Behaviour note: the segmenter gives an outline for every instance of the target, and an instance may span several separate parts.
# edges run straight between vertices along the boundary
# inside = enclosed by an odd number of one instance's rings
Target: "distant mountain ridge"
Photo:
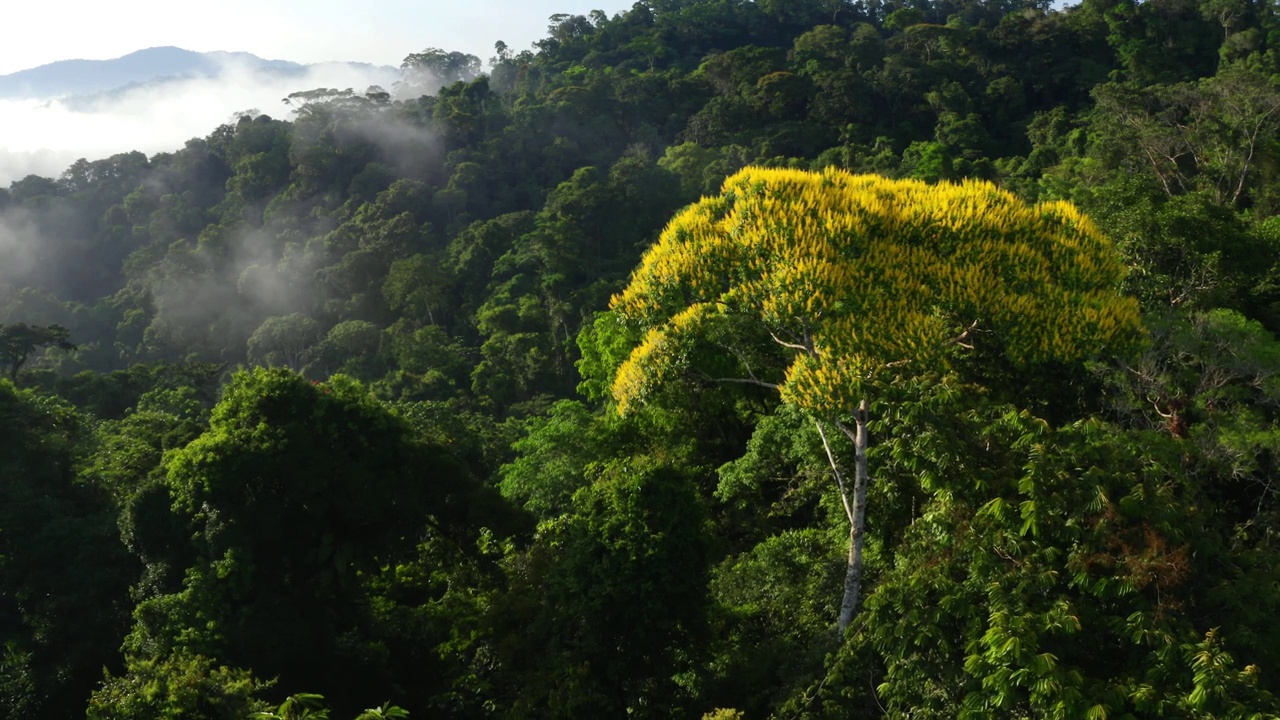
[[[110,60],[88,60],[78,59],[59,61],[34,68],[0,76],[0,99],[38,99],[93,95],[161,80],[219,76],[229,65],[255,72],[282,74],[303,74],[309,66],[285,60],[264,59],[247,52],[196,52],[170,46],[144,49]],[[349,63],[354,66],[373,67],[363,63]]]

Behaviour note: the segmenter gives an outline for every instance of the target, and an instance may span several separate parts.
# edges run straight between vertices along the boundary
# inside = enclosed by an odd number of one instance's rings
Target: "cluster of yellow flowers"
[[[948,342],[972,324],[996,334],[1009,357],[1018,362],[1077,359],[1135,337],[1139,324],[1136,303],[1117,292],[1126,269],[1112,243],[1069,202],[1030,205],[982,180],[936,184],[827,170],[820,173],[786,169],[748,168],[725,180],[721,196],[704,199],[677,214],[645,256],[626,290],[613,298],[612,307],[620,318],[649,332],[617,374],[612,391],[623,411],[683,362],[683,350],[718,313],[757,318],[767,331],[810,339],[812,350],[797,350],[781,388],[785,399],[809,408],[834,410],[851,406],[862,382],[884,367],[925,366],[941,361]]]

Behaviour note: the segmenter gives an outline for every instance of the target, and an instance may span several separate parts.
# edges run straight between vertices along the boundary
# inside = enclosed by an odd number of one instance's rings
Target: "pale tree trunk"
[[[868,413],[867,402],[863,399],[855,418],[855,429],[851,430],[842,422],[836,425],[853,441],[855,448],[855,472],[852,490],[847,486],[820,422],[815,421],[839,488],[841,499],[849,524],[849,543],[842,601],[838,619],[838,633],[842,637],[857,611],[860,595],[862,573],[866,502],[866,495],[869,475],[867,468],[867,423]]]
[[[850,523],[850,537],[843,597],[838,622],[838,631],[842,638],[858,607],[862,574],[867,485],[869,479],[866,452],[868,443],[867,428],[868,409],[866,400],[862,400],[856,418],[856,431],[853,436],[855,448],[855,472]]]

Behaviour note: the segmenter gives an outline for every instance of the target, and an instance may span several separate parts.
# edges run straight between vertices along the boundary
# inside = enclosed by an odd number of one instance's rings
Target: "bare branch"
[[[839,488],[841,500],[848,519],[852,525],[854,521],[853,509],[850,503],[845,483],[837,462],[832,451],[821,422],[814,418],[814,424],[817,429],[821,439]]]
[[[1175,413],[1162,411],[1160,407],[1160,402],[1148,394],[1147,399],[1151,404],[1156,413],[1162,418],[1168,420],[1174,417]]]
[[[801,344],[788,342],[781,339],[771,331],[769,333],[772,339],[780,346],[801,351],[812,354],[813,352],[812,348]]]
[[[975,319],[965,330],[955,337],[950,339],[945,343],[948,345],[957,345],[969,349],[973,349],[973,345],[967,342],[970,336],[978,327],[979,320]]]
[[[1022,566],[1022,561],[1015,557],[998,545],[992,548],[994,553],[1001,558],[1017,566]]]
[[[736,357],[746,370],[750,379],[758,383],[761,382],[754,372],[744,353],[733,347],[721,345],[727,350]]]
[[[835,423],[838,429],[842,431],[851,442],[856,442],[856,434],[854,430],[850,428],[842,422],[836,421]]]
[[[781,326],[778,331],[789,337],[793,343],[803,343],[807,348],[809,345],[807,338],[807,328],[804,334],[800,334],[796,333],[786,326]],[[803,318],[794,318],[796,322],[800,322],[803,326],[805,323]]]
[[[768,388],[776,391],[780,389],[780,385],[766,382],[753,378],[716,378],[704,373],[698,373],[705,379],[711,382],[722,383],[732,383],[753,385]]]

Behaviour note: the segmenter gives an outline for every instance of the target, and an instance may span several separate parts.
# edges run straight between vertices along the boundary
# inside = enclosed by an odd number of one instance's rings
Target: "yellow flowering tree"
[[[658,385],[688,371],[695,346],[709,338],[737,354],[738,377],[710,378],[775,388],[783,401],[803,408],[813,419],[825,445],[850,526],[848,564],[838,627],[843,633],[859,604],[866,497],[867,387],[881,374],[945,369],[948,359],[982,331],[1014,362],[1072,361],[1129,343],[1141,327],[1136,303],[1118,292],[1126,268],[1112,244],[1071,203],[1057,202],[1028,205],[985,181],[938,185],[842,172],[748,168],[725,180],[721,194],[689,206],[674,218],[634,272],[628,287],[611,301],[616,316],[646,334],[615,374],[612,390],[619,412],[627,413]],[[831,426],[848,436],[855,446],[855,474],[850,484],[842,474],[826,435]],[[753,337],[766,338],[776,350],[771,368],[734,349],[734,340]]]

